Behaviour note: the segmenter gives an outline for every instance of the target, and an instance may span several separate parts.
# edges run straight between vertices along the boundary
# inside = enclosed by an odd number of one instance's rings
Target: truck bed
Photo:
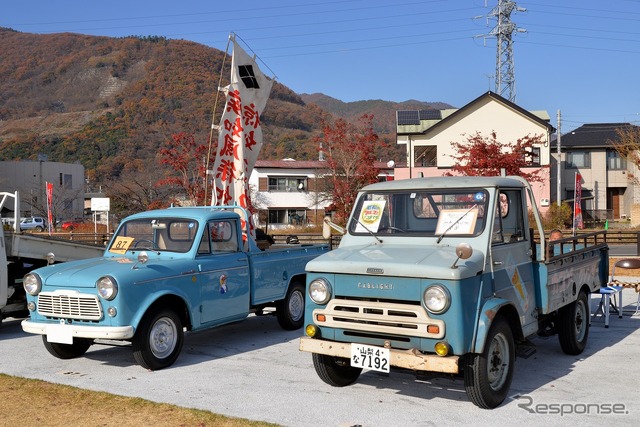
[[[7,258],[16,258],[45,260],[49,252],[54,253],[56,262],[63,262],[94,257],[99,257],[103,255],[105,248],[101,246],[78,242],[54,239],[23,233],[6,233],[4,238]]]

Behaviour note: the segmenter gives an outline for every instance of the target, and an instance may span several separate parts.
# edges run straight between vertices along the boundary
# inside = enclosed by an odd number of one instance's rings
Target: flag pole
[[[234,33],[230,33],[224,55],[219,75],[218,88],[215,99],[212,114],[211,125],[208,145],[208,149],[205,167],[204,201],[203,205],[207,207],[209,172],[210,174],[209,167],[212,149],[213,137],[213,131],[218,129],[220,126],[215,124],[215,116],[219,99],[220,89],[222,82],[222,77],[226,60],[228,56],[228,52],[232,37],[235,37]]]

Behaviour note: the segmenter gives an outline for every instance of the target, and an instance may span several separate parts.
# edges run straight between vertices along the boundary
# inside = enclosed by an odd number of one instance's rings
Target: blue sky
[[[372,99],[438,101],[461,107],[489,90],[495,90],[496,56],[496,38],[483,36],[496,27],[496,19],[486,18],[499,0],[469,0],[271,0],[245,0],[236,2],[143,0],[76,1],[66,0],[32,0],[28,1],[4,1],[0,7],[0,26],[40,34],[66,32],[117,37],[131,35],[161,35],[169,38],[190,40],[224,50],[230,32],[235,32],[258,57],[263,71],[298,93],[323,93],[346,102]],[[561,131],[565,133],[585,123],[631,122],[640,126],[640,0],[610,0],[606,2],[591,0],[521,0],[516,4],[527,11],[511,13],[512,22],[522,31],[514,35],[515,103],[528,110],[546,110],[557,128],[557,110],[562,111]]]

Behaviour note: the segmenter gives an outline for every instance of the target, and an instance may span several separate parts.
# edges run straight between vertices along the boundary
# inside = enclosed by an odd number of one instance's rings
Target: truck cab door
[[[200,244],[196,260],[199,268],[197,279],[201,297],[200,314],[200,323],[223,323],[244,318],[249,314],[250,294],[250,276],[248,256],[241,248],[241,235],[236,220],[216,220],[208,222]]]
[[[491,254],[490,260],[494,279],[494,292],[496,296],[513,302],[518,311],[521,324],[526,335],[537,330],[534,278],[530,237],[526,231],[524,217],[526,211],[521,189],[502,189],[499,193],[499,197],[495,214],[492,233]]]

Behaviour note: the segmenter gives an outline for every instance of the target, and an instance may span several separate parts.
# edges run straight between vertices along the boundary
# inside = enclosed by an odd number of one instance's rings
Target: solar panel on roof
[[[406,110],[402,111],[397,111],[397,125],[419,125],[420,121],[419,115],[418,111],[414,110]]]
[[[419,110],[419,116],[420,120],[440,120],[442,119],[441,112],[440,110],[436,110],[432,109],[433,110]]]

